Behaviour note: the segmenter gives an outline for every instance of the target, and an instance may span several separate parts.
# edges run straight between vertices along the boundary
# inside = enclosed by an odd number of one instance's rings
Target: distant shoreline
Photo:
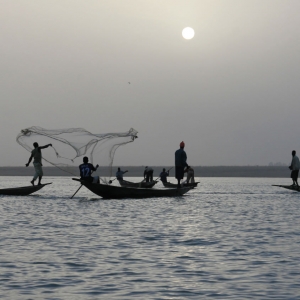
[[[193,167],[195,171],[195,177],[245,177],[278,178],[290,178],[290,171],[287,166],[203,166],[197,166]],[[28,167],[28,168],[24,167],[0,167],[0,176],[31,176],[35,173],[33,167]],[[144,166],[121,166],[121,170],[129,170],[125,175],[125,177],[143,177]],[[44,176],[69,176],[67,177],[76,176],[65,172],[55,167],[43,167],[44,172]],[[152,166],[154,170],[154,178],[158,177],[163,168],[167,170],[173,166],[166,167]],[[97,170],[97,175],[104,176],[109,176],[106,172],[101,172],[101,167]],[[79,168],[72,168],[72,172],[79,175]],[[170,172],[170,176],[174,178],[175,170],[174,166]],[[113,178],[118,167],[113,167]]]

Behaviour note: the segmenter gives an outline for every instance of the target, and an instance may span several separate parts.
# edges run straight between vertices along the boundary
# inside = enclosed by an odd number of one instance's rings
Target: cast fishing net
[[[137,136],[137,131],[132,128],[129,131],[121,133],[114,133],[94,134],[82,128],[74,128],[50,130],[35,126],[21,130],[17,137],[16,141],[23,147],[30,152],[34,149],[33,143],[36,142],[41,146],[52,144],[52,146],[42,150],[42,155],[43,159],[52,165],[70,174],[77,176],[79,175],[79,170],[78,166],[82,163],[84,155],[89,158],[89,162],[95,165],[97,164],[100,166],[97,171],[97,175],[100,175],[102,182],[107,183],[112,175],[112,167],[115,151],[121,146],[134,141]]]

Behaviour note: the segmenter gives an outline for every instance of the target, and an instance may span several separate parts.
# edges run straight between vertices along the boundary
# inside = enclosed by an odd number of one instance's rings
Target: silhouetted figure
[[[96,171],[98,167],[98,165],[97,164],[95,168],[93,165],[94,164],[88,163],[89,160],[87,156],[83,157],[83,164],[79,165],[81,181],[82,180],[84,180],[93,183],[100,183],[99,178],[99,176],[95,176],[93,177],[91,176],[92,172],[92,171]]]
[[[293,181],[292,187],[293,186],[299,186],[298,183],[298,177],[300,166],[300,164],[298,156],[296,156],[296,152],[294,149],[292,152],[293,159],[292,157],[291,166],[290,164],[289,168],[291,171],[291,177]]]
[[[160,174],[160,178],[162,182],[166,183],[167,182],[167,178],[169,175],[169,171],[166,172],[164,167],[163,170]]]
[[[144,172],[144,180],[146,177],[146,182],[152,182],[153,180],[153,169],[150,167],[146,166]]]
[[[178,182],[177,188],[180,188],[180,182],[182,178],[183,180],[184,174],[184,168],[187,167],[188,167],[187,160],[187,156],[185,150],[184,152],[185,143],[182,141],[180,144],[180,149],[178,149],[175,153],[175,176]]]
[[[189,183],[191,179],[191,183],[195,183],[194,176],[194,169],[190,166],[188,166],[185,170],[184,172],[188,173],[187,174],[186,184],[187,183]]]
[[[34,148],[31,152],[31,155],[27,164],[26,163],[26,167],[28,167],[33,158],[33,163],[35,170],[35,174],[31,182],[32,185],[34,185],[34,181],[38,178],[39,178],[38,185],[41,185],[41,180],[43,176],[42,161],[42,154],[41,149],[44,149],[50,147],[48,146],[52,146],[52,144],[50,144],[43,146],[39,146],[37,142],[33,143]]]
[[[128,171],[129,170],[123,171],[119,168],[118,167],[118,171],[116,173],[116,177],[118,181],[123,181],[123,174],[127,173]]]

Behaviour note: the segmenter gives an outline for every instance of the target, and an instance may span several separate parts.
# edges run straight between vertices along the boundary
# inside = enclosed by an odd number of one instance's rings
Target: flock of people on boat
[[[195,183],[194,176],[194,171],[192,167],[187,164],[187,156],[184,150],[185,144],[183,141],[180,143],[180,147],[175,153],[175,177],[177,180],[177,187],[181,188],[181,181],[184,177],[184,173],[187,173],[187,177],[183,184],[191,182],[191,183]],[[31,152],[31,155],[27,164],[26,163],[26,167],[28,167],[33,158],[33,162],[35,173],[31,183],[33,186],[36,179],[39,178],[38,185],[41,185],[41,180],[43,176],[42,163],[42,155],[41,150],[47,148],[53,144],[49,144],[44,146],[39,146],[36,142],[33,144],[34,148]],[[83,163],[79,165],[80,175],[80,179],[93,183],[100,183],[100,179],[99,176],[92,176],[92,173],[96,171],[99,166],[98,165],[94,166],[93,164],[89,163],[89,159],[86,155],[83,159]],[[153,174],[154,170],[150,167],[146,165],[143,176],[145,182],[153,182]],[[164,167],[159,176],[163,183],[167,183],[167,177],[169,177],[169,169],[167,172]],[[129,171],[122,171],[119,167],[116,173],[116,179],[119,181],[123,181],[123,175]]]
[[[184,152],[185,143],[182,141],[180,144],[180,149],[178,149],[175,153],[175,177],[177,180],[177,185],[179,188],[183,184],[190,183],[195,183],[194,174],[194,169],[190,166],[187,163],[187,156],[185,150]],[[148,183],[149,182],[153,182],[153,174],[154,170],[150,167],[146,165],[143,176],[144,178],[143,182],[144,181]],[[169,169],[167,172],[165,168],[163,168],[163,169],[159,176],[160,180],[164,183],[168,183],[167,178],[168,176],[169,178]],[[123,175],[129,170],[123,171],[119,168],[118,167],[118,171],[116,173],[116,177],[119,182],[124,180]],[[187,175],[186,180],[182,182],[185,172]]]
[[[180,147],[175,153],[175,177],[177,180],[177,187],[180,188],[181,184],[190,183],[188,182],[194,183],[194,171],[192,167],[187,164],[187,156],[184,150],[185,144],[183,141],[180,143]],[[53,144],[48,144],[44,146],[40,146],[37,142],[33,143],[34,148],[31,152],[31,155],[28,161],[29,162],[25,164],[27,168],[33,159],[33,163],[35,171],[31,184],[34,185],[35,180],[38,178],[38,185],[41,185],[41,180],[43,176],[42,163],[42,154],[41,150],[47,148]],[[89,163],[89,159],[85,156],[83,159],[83,163],[79,166],[80,172],[80,179],[95,183],[100,183],[99,176],[92,176],[92,173],[97,170],[98,166],[94,167],[93,164]],[[288,167],[291,171],[291,178],[293,182],[292,186],[296,186],[299,187],[298,180],[300,166],[300,162],[295,150],[292,150],[292,158],[291,165]],[[153,182],[153,168],[146,166],[144,172],[144,181],[149,182]],[[164,167],[159,176],[163,183],[167,183],[167,177],[169,177],[169,169],[167,172]],[[116,179],[123,182],[123,175],[129,171],[127,170],[123,172],[119,167],[116,173]],[[187,173],[187,177],[185,181],[181,183],[181,179],[182,181],[185,173]]]

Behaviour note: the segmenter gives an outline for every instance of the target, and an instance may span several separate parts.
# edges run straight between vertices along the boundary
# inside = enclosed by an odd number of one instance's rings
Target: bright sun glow
[[[187,27],[183,29],[182,32],[182,36],[186,39],[191,39],[193,38],[195,33],[193,28]]]

